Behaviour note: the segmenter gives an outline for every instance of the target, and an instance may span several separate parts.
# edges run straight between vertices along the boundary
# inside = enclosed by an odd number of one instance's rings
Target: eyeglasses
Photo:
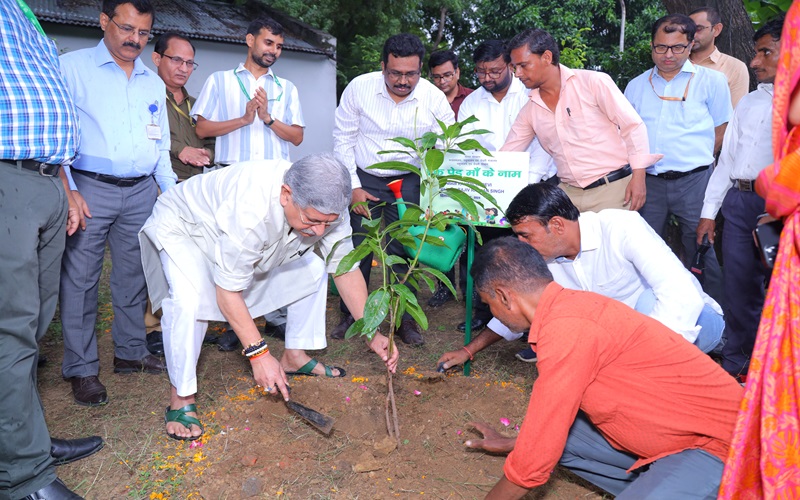
[[[701,25],[697,24],[696,27],[696,32],[699,33],[707,29],[709,29],[713,28],[714,25]]]
[[[391,78],[395,80],[399,80],[405,78],[409,80],[412,80],[419,77],[422,73],[419,71],[412,71],[404,73],[393,70],[387,70],[386,72]]]
[[[154,35],[148,30],[137,30],[133,27],[128,25],[120,25],[110,17],[109,18],[110,21],[115,24],[120,31],[127,36],[130,36],[136,34],[136,36],[145,38],[149,41],[153,39]]]
[[[440,74],[431,74],[432,79],[435,81],[448,81],[452,79],[455,75],[455,73],[453,72],[446,72],[448,73]]]
[[[186,65],[187,69],[191,68],[196,70],[199,65],[193,60],[185,60],[179,57],[175,56],[169,56],[164,53],[158,53],[163,57],[169,59],[178,66]]]
[[[490,70],[486,71],[477,69],[474,72],[477,77],[482,78],[488,76],[491,78],[498,78],[505,72],[506,68],[500,70]]]
[[[695,73],[692,73],[689,80],[687,84],[682,98],[669,96],[662,96],[657,93],[653,84],[652,79],[655,68],[653,68],[648,78],[651,87],[658,98],[665,101],[678,101],[685,102],[688,95],[689,87]]]
[[[309,220],[305,218],[303,212],[299,206],[293,201],[294,205],[298,210],[300,221],[303,225],[308,226],[322,226],[327,227],[334,226],[342,222],[343,219],[341,215],[336,219],[332,221],[325,221]]]
[[[652,48],[655,53],[660,54],[665,54],[670,49],[674,55],[685,53],[683,52],[691,45],[678,44],[676,45],[653,45]]]

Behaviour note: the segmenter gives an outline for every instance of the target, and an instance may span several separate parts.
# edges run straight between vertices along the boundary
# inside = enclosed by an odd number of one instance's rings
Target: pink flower
[[[196,441],[192,441],[189,447],[190,447],[190,449],[201,447],[203,446],[203,443],[199,441],[195,440]]]
[[[360,385],[359,388],[363,390],[368,390],[368,387],[364,385]]]
[[[509,419],[505,418],[501,418],[500,421],[501,424],[506,427],[510,425],[510,423]]]
[[[249,427],[245,427],[244,429],[245,431],[249,431],[251,429]]]
[[[345,401],[348,402],[350,401],[350,397],[349,396],[345,398]]]
[[[462,435],[462,430],[457,430],[456,432],[458,436]]]
[[[422,394],[419,390],[414,390],[413,392],[415,396],[418,396]]]

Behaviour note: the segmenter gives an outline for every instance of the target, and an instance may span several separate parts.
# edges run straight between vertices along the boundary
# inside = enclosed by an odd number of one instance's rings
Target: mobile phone
[[[762,261],[767,268],[773,269],[778,250],[780,237],[783,227],[783,223],[779,220],[775,220],[770,222],[758,225],[753,233],[759,250]]]

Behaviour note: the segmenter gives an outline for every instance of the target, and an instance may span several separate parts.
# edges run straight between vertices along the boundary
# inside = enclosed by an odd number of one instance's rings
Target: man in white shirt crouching
[[[567,288],[594,292],[617,300],[659,321],[705,352],[710,352],[718,344],[725,327],[720,306],[702,290],[701,286],[670,249],[637,212],[609,209],[598,212],[580,212],[561,189],[544,183],[527,185],[512,201],[505,213],[517,237],[534,247],[545,259],[556,282]],[[444,370],[463,363],[479,351],[502,338],[514,340],[523,334],[512,332],[495,318],[489,322],[488,328],[462,349],[443,354],[438,363]]]

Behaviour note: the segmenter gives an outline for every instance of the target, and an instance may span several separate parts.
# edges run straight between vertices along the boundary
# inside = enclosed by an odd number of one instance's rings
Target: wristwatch
[[[265,122],[265,124],[267,127],[271,127],[275,121],[275,120],[273,117],[269,122]]]

